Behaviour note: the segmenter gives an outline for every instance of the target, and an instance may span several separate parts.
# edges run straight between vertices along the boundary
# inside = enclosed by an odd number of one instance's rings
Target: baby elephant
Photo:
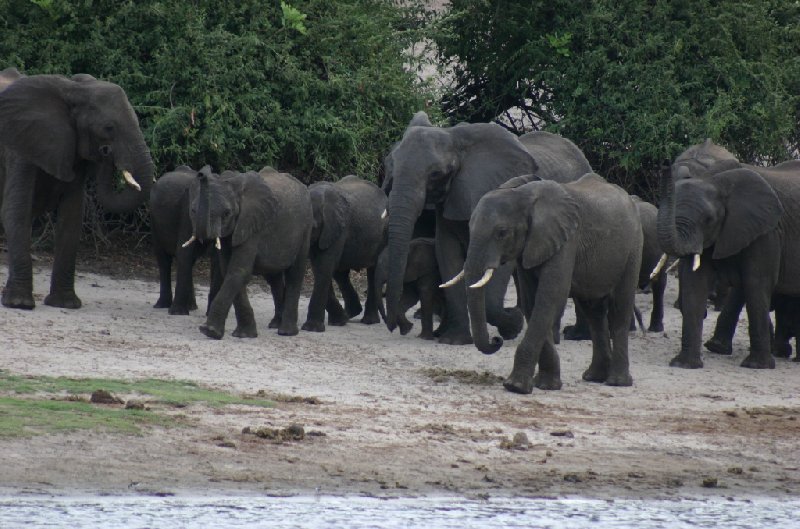
[[[188,315],[190,311],[197,309],[192,269],[197,259],[205,254],[211,257],[211,291],[209,295],[209,305],[221,280],[216,252],[213,248],[213,243],[183,245],[192,236],[192,228],[189,210],[189,186],[196,179],[198,172],[187,166],[180,166],[173,171],[165,173],[153,184],[150,195],[150,218],[153,247],[159,270],[160,294],[154,308],[168,308],[171,315]],[[173,298],[171,275],[173,262],[176,263],[175,293]]]
[[[334,183],[326,182],[313,183],[309,188],[313,211],[313,227],[309,253],[314,279],[314,285],[303,330],[321,332],[325,330],[324,316],[327,308],[329,325],[345,325],[349,319],[361,313],[362,307],[357,294],[350,281],[349,274],[351,270],[366,269],[369,285],[362,323],[371,324],[380,322],[374,295],[374,268],[384,243],[384,222],[382,215],[386,208],[386,197],[379,187],[369,181],[350,175]],[[345,305],[344,310],[336,298],[332,284],[334,279],[339,286]]]
[[[589,321],[593,351],[591,364],[583,375],[584,380],[620,386],[632,385],[628,359],[628,335],[642,252],[642,229],[636,206],[630,196],[618,186],[607,183],[602,177],[589,172],[577,181],[563,184],[540,180],[534,176],[517,177],[483,196],[473,212],[469,223],[470,239],[463,276],[468,285],[468,305],[474,341],[477,348],[488,355],[496,352],[503,343],[500,337],[489,340],[486,323],[484,287],[499,266],[516,260],[521,296],[521,306],[528,320],[528,328],[516,351],[513,369],[503,385],[511,392],[530,393],[533,387],[552,390],[561,388],[559,359],[554,346],[554,327],[570,295],[581,308]],[[533,377],[538,363],[539,372]]]
[[[312,208],[307,187],[290,175],[266,167],[261,173],[251,172],[244,173],[226,172],[221,176],[212,174],[210,168],[204,167],[190,186],[190,213],[193,229],[192,238],[202,242],[213,242],[221,252],[223,281],[208,310],[206,323],[199,328],[208,337],[222,339],[228,312],[233,304],[236,312],[237,327],[233,334],[238,337],[256,337],[257,333],[254,314],[248,300],[246,286],[253,273],[263,276],[273,289],[276,308],[275,318],[270,326],[277,326],[280,335],[294,335],[298,333],[297,320],[299,299],[305,270],[312,227]]]
[[[411,240],[409,250],[401,297],[400,316],[398,320],[398,326],[402,335],[407,334],[414,325],[404,316],[407,310],[419,303],[420,307],[422,330],[418,337],[431,341],[439,332],[433,330],[433,319],[434,313],[442,319],[445,305],[443,292],[440,288],[441,278],[435,254],[435,241],[431,238],[416,238]],[[375,275],[376,298],[381,316],[385,319],[382,291],[387,280],[388,270],[388,251],[384,250],[379,257]]]

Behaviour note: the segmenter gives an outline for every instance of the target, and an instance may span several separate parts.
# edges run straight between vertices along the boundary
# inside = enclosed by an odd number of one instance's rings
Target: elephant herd
[[[447,344],[471,344],[489,355],[523,331],[505,387],[518,393],[561,388],[558,344],[562,312],[571,296],[578,320],[565,336],[592,339],[592,355],[584,380],[622,386],[632,385],[627,353],[636,288],[651,287],[654,300],[649,330],[662,331],[666,262],[677,259],[682,332],[680,353],[670,362],[676,367],[701,368],[702,329],[709,293],[713,286],[731,286],[707,349],[728,354],[741,309],[747,309],[751,352],[741,365],[753,368],[775,367],[774,356],[791,356],[788,340],[796,335],[800,290],[800,160],[765,168],[741,163],[728,151],[708,140],[685,150],[662,176],[659,209],[597,176],[576,144],[558,135],[536,131],[519,137],[495,123],[478,123],[435,127],[424,112],[417,113],[386,156],[383,187],[354,176],[308,185],[268,166],[259,171],[214,173],[208,165],[199,171],[183,165],[154,180],[154,166],[132,107],[121,87],[88,76],[22,75],[12,68],[0,72],[0,195],[8,255],[8,276],[1,303],[9,308],[34,309],[30,247],[32,219],[46,210],[56,210],[55,248],[48,306],[80,308],[74,286],[76,250],[80,232],[85,181],[95,178],[100,204],[109,211],[130,211],[149,200],[153,244],[160,275],[160,295],[155,305],[179,316],[197,308],[192,269],[198,257],[211,256],[211,282],[202,334],[220,340],[231,306],[235,313],[234,337],[257,337],[256,317],[248,299],[246,284],[255,273],[270,284],[275,310],[269,325],[282,335],[325,331],[326,324],[341,326],[363,312],[362,324],[384,323],[406,335],[412,326],[405,313],[419,302],[423,337]],[[304,324],[298,328],[298,304],[308,264],[315,279]],[[350,279],[350,270],[367,269],[368,287],[364,307]],[[512,277],[517,291],[517,306],[504,307],[504,297]],[[776,327],[772,328],[769,311],[776,311]],[[344,306],[338,300],[332,283],[337,283]],[[501,336],[490,338],[489,323]],[[434,314],[442,321],[434,331]]]

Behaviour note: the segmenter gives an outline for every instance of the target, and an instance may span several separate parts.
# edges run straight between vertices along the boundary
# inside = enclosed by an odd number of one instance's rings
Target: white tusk
[[[215,241],[215,247],[217,250],[221,250],[221,242],[219,237],[217,237]]]
[[[650,275],[650,280],[652,280],[657,276],[658,276],[661,271],[666,263],[668,259],[667,253],[662,255],[656,266],[654,268]]]
[[[469,286],[474,289],[482,287],[488,283],[491,278],[493,274],[494,270],[493,268],[488,268],[481,279],[477,282]]]
[[[387,218],[388,214],[387,210],[385,208],[383,212],[382,211],[381,219],[383,219]]]
[[[137,191],[141,191],[141,187],[140,186],[134,179],[131,173],[127,171],[123,171],[123,177],[126,182],[132,187],[136,189]]]
[[[464,276],[464,271],[462,270],[454,277],[445,283],[441,284],[439,288],[447,288],[452,286],[456,284],[462,280]]]
[[[667,268],[666,273],[668,273],[674,270],[680,263],[680,259],[677,259]]]
[[[701,264],[701,259],[700,254],[695,254],[693,260],[692,271],[697,271],[699,268]]]
[[[192,244],[196,239],[196,237],[197,236],[193,235],[187,241],[182,244],[182,248],[185,248]]]

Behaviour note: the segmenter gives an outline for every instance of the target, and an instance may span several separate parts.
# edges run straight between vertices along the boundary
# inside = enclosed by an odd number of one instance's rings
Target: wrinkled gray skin
[[[81,302],[74,289],[75,262],[82,222],[85,181],[93,175],[97,182],[97,199],[107,212],[117,213],[131,211],[147,199],[153,179],[154,166],[134,112],[123,90],[118,85],[97,80],[85,73],[69,78],[53,75],[23,76],[13,68],[0,71],[0,198],[2,202],[2,218],[8,249],[9,274],[2,296],[2,304],[10,308],[33,309],[35,305],[32,293],[32,264],[30,252],[32,219],[47,211],[57,211],[53,265],[50,290],[44,301],[47,305],[65,308],[80,308]],[[119,173],[129,171],[142,190],[127,186],[118,193]]]
[[[664,296],[667,280],[667,274],[663,271],[654,278],[649,278],[661,258],[662,251],[658,242],[657,229],[657,215],[658,209],[653,205],[633,195],[641,221],[644,239],[641,266],[639,273],[638,285],[640,289],[650,288],[652,296],[652,308],[649,321],[648,332],[663,332],[663,316]],[[576,310],[576,325],[564,327],[564,338],[570,340],[587,340],[591,338],[588,323],[580,311]],[[632,322],[631,330],[635,330],[635,322]],[[636,321],[640,320],[642,316],[636,315]]]
[[[591,172],[576,182],[561,184],[551,181],[530,181],[530,177],[516,178],[484,196],[479,202],[470,220],[470,243],[465,266],[465,282],[469,289],[469,312],[476,348],[490,355],[502,346],[502,339],[495,337],[490,341],[486,325],[483,287],[474,287],[488,269],[496,269],[504,263],[516,262],[528,327],[516,351],[513,370],[504,383],[507,390],[518,393],[530,393],[534,386],[547,390],[561,389],[560,364],[554,344],[553,328],[570,295],[579,304],[589,320],[592,337],[592,362],[583,375],[584,380],[619,386],[632,385],[628,359],[628,334],[642,252],[642,230],[636,206],[627,192]],[[540,369],[534,378],[537,363]]]
[[[154,308],[168,308],[169,315],[188,315],[190,311],[197,309],[192,269],[197,259],[207,255],[211,260],[211,288],[208,301],[209,306],[221,283],[217,252],[212,241],[203,243],[197,242],[184,247],[193,232],[190,215],[189,190],[191,184],[197,177],[198,171],[186,166],[181,166],[172,171],[164,174],[153,184],[150,195],[150,219],[153,248],[159,269],[160,294]],[[175,293],[173,298],[171,275],[173,261],[176,265]]]
[[[233,304],[236,312],[237,327],[232,334],[237,337],[256,337],[257,331],[254,314],[247,298],[246,286],[252,274],[262,275],[272,287],[276,306],[275,316],[270,324],[271,328],[277,327],[279,335],[297,335],[298,305],[308,253],[313,221],[311,202],[307,187],[290,175],[267,167],[259,173],[253,172],[242,173],[226,172],[221,177],[213,174],[205,167],[190,187],[190,214],[195,236],[201,243],[221,238],[221,250],[223,281],[209,308],[206,321],[199,329],[208,337],[222,339],[225,329],[225,321]]]
[[[664,252],[682,258],[679,272],[681,309],[683,315],[681,350],[670,362],[671,367],[702,368],[701,349],[702,329],[709,289],[715,277],[722,283],[733,287],[716,325],[724,329],[723,334],[732,335],[739,309],[744,304],[749,315],[750,353],[740,365],[751,368],[774,368],[775,362],[771,354],[769,309],[772,293],[800,296],[800,239],[796,235],[800,230],[800,161],[790,161],[771,167],[757,167],[738,163],[732,154],[709,140],[684,151],[662,177],[658,225],[659,242]],[[698,271],[692,271],[694,254],[702,255]]]
[[[314,277],[314,286],[309,303],[307,319],[302,330],[321,332],[325,330],[324,316],[327,309],[329,325],[345,325],[347,321],[361,313],[362,308],[358,295],[349,279],[350,270],[367,269],[368,290],[362,323],[369,324],[379,323],[374,284],[374,268],[384,244],[384,221],[381,217],[386,207],[386,195],[372,182],[350,175],[334,183],[318,182],[309,187],[313,210],[314,221],[309,256]],[[337,282],[345,303],[344,310],[337,300],[332,283],[333,278]]]
[[[419,303],[422,330],[418,337],[428,340],[433,340],[438,334],[438,329],[434,332],[433,325],[433,317],[435,313],[442,319],[444,308],[444,292],[439,287],[442,281],[435,255],[435,242],[433,238],[413,238],[410,243],[407,264],[403,281],[403,290],[401,298],[401,312],[397,322],[402,335],[407,334],[414,325],[405,317],[407,310]],[[388,251],[384,250],[380,255],[375,271],[375,278],[376,298],[381,315],[385,318],[385,312],[383,304],[383,288],[387,280],[388,268]]]
[[[388,243],[389,267],[386,297],[387,308],[386,324],[391,331],[397,327],[401,311],[400,303],[410,240],[417,220],[426,205],[436,207],[436,255],[442,277],[447,280],[461,272],[469,240],[469,218],[479,199],[486,193],[514,176],[535,173],[545,178],[555,178],[559,173],[545,161],[539,165],[518,138],[498,125],[486,123],[462,124],[448,128],[433,127],[426,114],[420,111],[413,118],[403,137],[388,154],[385,164],[390,189],[388,207]],[[502,301],[514,266],[510,264],[497,271],[486,289],[487,321],[497,326],[502,336],[508,339],[516,336],[522,328],[522,316],[517,308],[505,309]],[[466,308],[466,291],[461,285],[446,291],[446,317],[441,328],[440,343],[463,344],[472,342]]]

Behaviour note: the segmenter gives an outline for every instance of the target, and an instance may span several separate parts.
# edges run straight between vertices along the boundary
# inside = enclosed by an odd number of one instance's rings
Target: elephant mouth
[[[194,233],[190,238],[181,245],[182,248],[186,248],[188,247],[195,242],[199,240],[198,239]],[[218,237],[216,237],[214,246],[217,250],[221,250],[221,239]]]

